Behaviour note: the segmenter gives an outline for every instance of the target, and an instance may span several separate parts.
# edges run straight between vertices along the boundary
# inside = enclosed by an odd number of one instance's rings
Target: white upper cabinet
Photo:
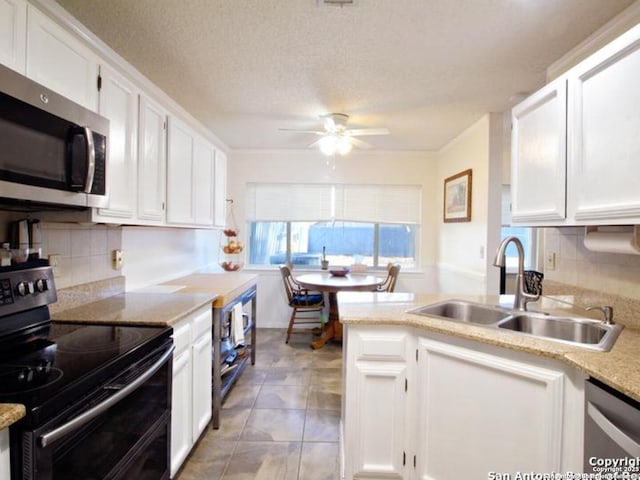
[[[540,222],[549,223],[564,221],[566,215],[565,196],[566,166],[566,80],[562,79],[548,85],[512,109],[513,140],[512,145],[512,223]]]
[[[211,227],[214,221],[215,151],[213,145],[200,136],[189,126],[175,117],[169,117],[167,177],[167,223],[189,226],[204,226]]]
[[[577,225],[640,224],[640,88],[640,24],[616,39],[571,69],[562,77],[546,86],[513,109],[512,160],[513,223],[521,225]]]
[[[167,222],[178,224],[195,224],[195,212],[192,186],[193,172],[193,134],[190,128],[176,117],[169,116],[167,171]]]
[[[22,74],[25,74],[26,36],[26,19],[27,5],[24,0],[0,0],[0,63]]]
[[[145,96],[141,94],[139,106],[138,194],[138,219],[143,223],[163,223],[165,216],[166,147],[166,125],[167,113],[162,107]]]
[[[587,59],[569,72],[569,139],[569,172],[568,195],[571,212],[577,223],[598,223],[604,221],[615,223],[640,223],[640,24]]]
[[[137,204],[137,172],[138,102],[139,92],[132,83],[109,67],[102,65],[101,70],[101,84],[99,106],[99,113],[110,120],[110,125],[107,148],[107,186],[109,198],[108,208],[98,210],[98,216],[125,219],[132,219],[136,216]]]
[[[226,225],[226,212],[227,208],[226,195],[227,163],[227,156],[220,150],[216,150],[215,161],[215,176],[214,199],[214,225],[217,226],[222,227]]]
[[[97,87],[98,67],[98,58],[88,47],[32,6],[29,5],[27,15],[27,40],[26,73],[28,77],[91,110],[96,111],[98,104],[98,91]]]
[[[194,206],[194,217],[196,225],[212,226],[214,222],[214,211],[215,157],[216,153],[214,147],[202,138],[194,137],[193,162],[194,171],[193,182]]]

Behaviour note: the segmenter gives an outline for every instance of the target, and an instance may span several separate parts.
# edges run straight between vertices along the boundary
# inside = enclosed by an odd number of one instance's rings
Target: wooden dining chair
[[[399,272],[401,268],[401,265],[397,263],[390,263],[387,267],[387,276],[385,280],[382,284],[378,286],[377,291],[384,292],[393,292],[395,289]]]
[[[324,295],[320,292],[314,292],[304,288],[294,279],[289,266],[283,265],[280,269],[289,305],[292,309],[292,313],[289,322],[287,330],[286,343],[288,343],[292,333],[310,333],[319,331],[318,328],[322,326],[321,315],[324,308]],[[311,328],[306,327],[294,328],[294,325],[309,325],[312,324],[317,328]]]

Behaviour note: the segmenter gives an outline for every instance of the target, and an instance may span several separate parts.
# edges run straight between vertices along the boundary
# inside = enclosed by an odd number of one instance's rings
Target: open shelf
[[[213,378],[212,387],[212,426],[217,429],[220,425],[221,404],[250,361],[252,365],[255,364],[256,334],[256,304],[257,290],[256,286],[252,286],[222,307],[218,308],[214,307],[213,314],[213,339],[212,354],[213,358],[212,373]],[[244,329],[246,355],[235,359],[230,365],[231,369],[223,373],[226,364],[221,357],[222,343],[230,336],[231,328],[231,317],[234,306],[240,303],[244,305],[251,304],[251,313],[246,317],[244,313],[242,318],[249,318]]]

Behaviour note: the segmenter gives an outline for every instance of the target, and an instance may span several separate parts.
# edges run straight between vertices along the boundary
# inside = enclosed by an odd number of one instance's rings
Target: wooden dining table
[[[320,337],[311,343],[311,348],[316,349],[322,348],[329,340],[342,340],[342,327],[339,321],[339,311],[337,299],[337,293],[341,291],[374,291],[384,282],[384,278],[369,275],[357,274],[348,274],[344,276],[335,276],[327,272],[317,273],[305,274],[295,277],[296,281],[303,287],[315,291],[319,291],[327,294],[329,303],[329,310],[328,321],[324,324]]]

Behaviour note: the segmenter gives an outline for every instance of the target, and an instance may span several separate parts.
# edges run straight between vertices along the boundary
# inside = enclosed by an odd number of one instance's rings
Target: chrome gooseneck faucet
[[[494,260],[493,265],[497,267],[505,267],[505,255],[508,244],[513,242],[516,247],[518,254],[518,271],[516,281],[513,310],[522,311],[526,311],[528,302],[538,300],[541,295],[534,295],[527,293],[524,289],[524,250],[521,242],[516,236],[509,236],[503,240],[498,249]]]

